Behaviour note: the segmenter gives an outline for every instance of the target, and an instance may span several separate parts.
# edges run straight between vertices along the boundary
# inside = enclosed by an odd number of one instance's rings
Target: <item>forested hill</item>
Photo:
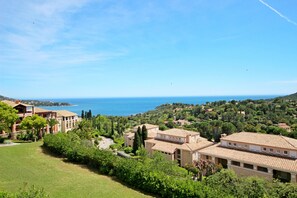
[[[28,99],[30,100],[20,100],[21,102],[32,105],[37,106],[70,106],[72,105],[66,102],[60,102],[44,101],[36,100],[32,100]],[[0,95],[0,101],[2,100],[17,101],[17,99],[7,97]]]
[[[272,100],[259,100],[229,101],[222,101],[212,102],[201,105],[180,104],[180,103],[162,105],[151,111],[141,114],[136,115],[134,119],[138,118],[141,123],[159,124],[161,130],[179,127],[200,132],[200,134],[204,137],[218,141],[221,134],[224,133],[229,134],[242,131],[277,134],[297,138],[297,100],[284,100],[276,98]]]
[[[280,99],[287,100],[297,100],[297,91],[296,93],[289,95],[281,97],[279,97]]]

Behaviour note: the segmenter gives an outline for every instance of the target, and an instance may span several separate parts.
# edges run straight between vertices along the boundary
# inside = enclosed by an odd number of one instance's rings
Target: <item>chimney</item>
[[[222,135],[221,133],[221,138],[223,138],[227,136],[226,132],[225,134],[224,132]]]

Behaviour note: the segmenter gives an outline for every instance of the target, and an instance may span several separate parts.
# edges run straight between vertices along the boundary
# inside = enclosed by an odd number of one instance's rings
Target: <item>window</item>
[[[231,146],[232,145],[229,141],[228,145]]]
[[[255,167],[253,165],[244,163],[244,168],[253,169]]]
[[[270,149],[270,152],[273,152],[273,149]]]
[[[232,145],[237,146],[237,144],[235,143]]]
[[[235,166],[240,166],[240,162],[236,161],[231,161],[231,164]]]
[[[261,172],[266,172],[267,174],[268,170],[266,167],[264,167],[259,166],[258,165],[257,170]]]
[[[263,150],[264,151],[268,150],[264,147]]]
[[[287,155],[288,155],[288,151],[284,151],[284,154]]]

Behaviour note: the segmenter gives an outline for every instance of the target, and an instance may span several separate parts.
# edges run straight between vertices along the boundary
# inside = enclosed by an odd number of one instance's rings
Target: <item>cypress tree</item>
[[[118,119],[117,126],[117,131],[119,135],[122,135],[122,129],[121,131],[122,128],[120,122],[119,124],[119,120]]]
[[[114,134],[114,122],[112,118],[111,123],[111,136],[115,135]]]
[[[84,110],[82,110],[81,117],[83,120],[85,116]]]
[[[91,119],[92,117],[92,113],[90,109],[88,113],[88,118]]]
[[[144,124],[142,127],[142,143],[144,147],[145,145],[145,140],[146,140],[148,136],[148,132],[146,127]]]
[[[142,130],[139,126],[137,130],[137,131],[139,138],[140,143],[139,141],[139,148],[141,146],[143,141],[142,138]]]
[[[140,146],[140,138],[138,133],[136,132],[134,137],[133,146],[133,153],[136,154],[136,152]]]

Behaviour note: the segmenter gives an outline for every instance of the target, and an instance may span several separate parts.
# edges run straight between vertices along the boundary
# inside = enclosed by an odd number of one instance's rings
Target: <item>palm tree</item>
[[[53,127],[57,124],[60,123],[55,119],[51,118],[52,119],[47,120],[47,122],[50,127],[50,132],[52,135],[53,131]]]

